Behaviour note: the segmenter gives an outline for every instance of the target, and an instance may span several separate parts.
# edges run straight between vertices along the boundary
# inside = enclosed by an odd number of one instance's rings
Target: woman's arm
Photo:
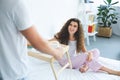
[[[88,56],[87,61],[91,61],[93,59],[93,55],[92,52],[88,51]]]
[[[91,61],[93,57],[92,52],[88,51],[87,50],[84,44],[82,50],[83,53],[87,53],[88,55],[87,61]]]
[[[51,38],[53,39],[49,39],[48,41],[57,41],[57,39],[55,38]]]
[[[84,53],[88,51],[87,50],[85,44],[84,44],[82,48],[82,52]]]

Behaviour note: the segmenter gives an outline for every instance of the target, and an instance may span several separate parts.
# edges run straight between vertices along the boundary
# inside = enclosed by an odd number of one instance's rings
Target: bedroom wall
[[[67,20],[72,17],[77,17],[77,12],[79,0],[29,0],[30,2],[31,9],[32,13],[33,20],[35,24],[36,25],[39,32],[44,38],[48,39],[52,38],[55,33],[59,31],[61,27],[66,21]]]

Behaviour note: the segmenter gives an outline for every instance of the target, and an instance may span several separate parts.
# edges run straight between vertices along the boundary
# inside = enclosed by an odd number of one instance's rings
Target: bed
[[[77,70],[70,69],[66,69],[58,76],[58,80],[120,80],[120,76],[111,75],[104,72],[96,72],[98,73],[93,72],[90,70],[89,70],[85,73],[81,73]],[[30,72],[29,74],[30,80],[55,80],[54,76],[53,74],[49,63],[41,60],[39,60],[35,58],[29,56],[29,60],[30,60],[29,64],[30,68]],[[120,70],[120,61],[115,60],[102,57],[100,57],[99,60],[100,63],[112,69]],[[60,66],[57,62],[57,61],[53,64],[55,64],[55,68],[60,68]]]

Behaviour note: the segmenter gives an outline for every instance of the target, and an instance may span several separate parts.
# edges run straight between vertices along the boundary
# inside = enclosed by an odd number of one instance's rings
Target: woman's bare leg
[[[107,73],[120,76],[120,71],[113,70],[103,66],[98,70],[101,70],[107,72]]]

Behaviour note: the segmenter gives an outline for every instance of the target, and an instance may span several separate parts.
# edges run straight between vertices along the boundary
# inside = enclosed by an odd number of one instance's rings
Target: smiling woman
[[[52,40],[56,40],[60,42],[61,44],[68,45],[69,47],[68,53],[69,52],[72,65],[72,68],[75,69],[79,70],[81,73],[89,71],[87,70],[90,69],[95,72],[99,71],[103,71],[108,73],[109,74],[116,75],[120,76],[120,71],[113,70],[106,67],[100,63],[99,64],[98,59],[100,55],[100,51],[96,48],[91,50],[87,50],[85,45],[84,38],[83,28],[82,28],[80,20],[76,18],[70,18],[63,26],[60,31],[56,34]],[[68,61],[64,56],[62,59],[58,60],[59,64],[62,66],[64,66]]]

